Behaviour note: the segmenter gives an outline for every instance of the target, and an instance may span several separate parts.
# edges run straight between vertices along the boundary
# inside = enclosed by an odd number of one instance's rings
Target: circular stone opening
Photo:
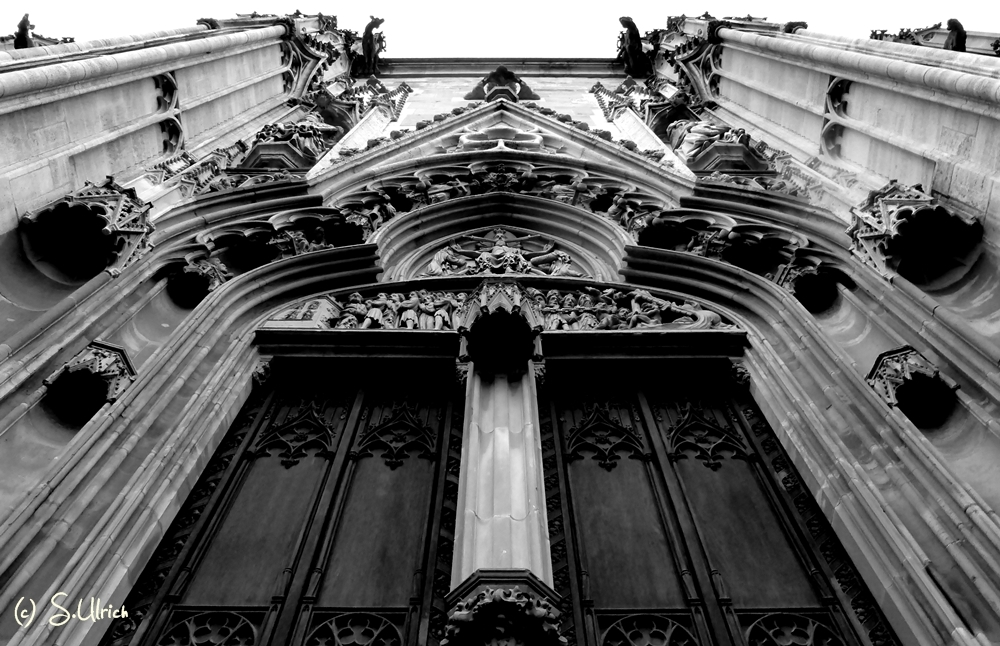
[[[839,295],[836,283],[830,275],[805,273],[794,280],[794,294],[797,300],[811,313],[819,313],[831,308]]]
[[[47,412],[61,423],[78,429],[83,427],[107,401],[108,393],[108,383],[104,378],[87,370],[79,370],[74,372],[65,371],[49,386],[41,404]]]
[[[208,295],[210,287],[210,281],[208,277],[200,273],[191,271],[182,271],[168,278],[167,292],[174,304],[183,309],[193,309]]]
[[[939,206],[932,208],[921,208],[908,212],[901,210],[897,234],[888,241],[886,252],[898,261],[896,269],[900,275],[918,285],[926,285],[968,262],[970,254],[976,249],[982,237],[982,228],[978,223],[970,224],[948,213],[946,209]]]
[[[938,377],[933,377],[921,374],[914,374],[897,388],[896,395],[899,409],[919,428],[925,430],[936,429],[943,425],[951,415],[955,407],[957,400],[953,390]]]
[[[469,358],[474,362],[476,369],[488,374],[505,374],[512,376],[523,374],[534,352],[534,334],[525,319],[519,315],[501,310],[478,317],[467,334]]]

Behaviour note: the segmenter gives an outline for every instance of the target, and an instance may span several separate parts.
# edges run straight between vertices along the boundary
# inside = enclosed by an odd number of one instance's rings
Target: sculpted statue
[[[948,35],[942,49],[959,52],[966,52],[967,34],[963,26],[958,20],[953,18],[947,21]]]
[[[516,75],[502,65],[477,83],[473,90],[463,97],[467,100],[486,100],[496,88],[501,87],[509,89],[510,93],[519,100],[538,100],[542,98]]]
[[[296,123],[275,123],[266,125],[257,133],[255,141],[259,143],[271,143],[286,142],[307,160],[311,162],[317,161],[344,134],[344,130],[340,127],[329,125],[317,119],[309,119]]]
[[[384,49],[384,40],[381,34],[377,35],[373,31],[378,28],[384,23],[384,19],[370,16],[371,20],[366,26],[362,37],[363,65],[363,69],[359,70],[359,75],[375,75],[379,73],[378,64],[378,56],[380,51]]]
[[[640,33],[633,20],[629,17],[621,17],[619,20],[621,25],[626,30],[620,33],[618,57],[624,62],[626,74],[634,78],[644,79],[652,74],[652,65],[643,50],[643,45]]]
[[[686,162],[695,159],[713,144],[718,141],[730,141],[744,144],[748,143],[749,138],[744,131],[726,126],[713,124],[703,121],[679,120],[668,125],[665,133],[668,144],[681,159]]]
[[[555,243],[536,235],[514,237],[505,229],[497,227],[489,237],[466,235],[456,239],[435,253],[422,276],[489,274],[520,274],[583,277],[583,273],[573,267],[571,256],[565,252],[555,250]],[[534,245],[536,249],[532,250],[524,247],[525,243]]]
[[[14,40],[14,49],[19,49],[30,48],[35,46],[29,30],[33,30],[35,26],[30,23],[29,16],[27,12],[18,24]]]
[[[476,261],[464,256],[452,246],[447,246],[436,252],[429,264],[428,270],[419,276],[461,275],[476,273],[477,267]]]

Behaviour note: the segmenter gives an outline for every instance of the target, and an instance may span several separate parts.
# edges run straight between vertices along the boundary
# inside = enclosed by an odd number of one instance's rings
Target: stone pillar
[[[533,366],[519,376],[486,375],[472,367],[468,381],[460,479],[452,583],[454,589],[478,570],[513,569],[528,570],[547,585],[552,586],[551,560],[547,524],[542,464],[542,453],[538,424],[537,397]]]

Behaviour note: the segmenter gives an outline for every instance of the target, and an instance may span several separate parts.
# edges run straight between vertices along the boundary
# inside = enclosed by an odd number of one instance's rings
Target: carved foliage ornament
[[[566,646],[567,640],[559,634],[559,611],[542,598],[516,587],[510,588],[487,588],[470,600],[460,603],[450,615],[445,637],[440,646]]]
[[[518,274],[582,277],[586,275],[574,267],[572,259],[568,253],[556,249],[556,243],[539,235],[524,235],[518,236],[511,231],[503,228],[496,228],[484,236],[467,234],[454,239],[446,246],[436,252],[422,276],[497,274]]]

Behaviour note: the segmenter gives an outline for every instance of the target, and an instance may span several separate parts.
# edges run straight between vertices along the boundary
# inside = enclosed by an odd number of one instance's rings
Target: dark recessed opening
[[[808,273],[799,276],[794,282],[794,294],[797,300],[811,313],[820,313],[832,307],[838,295],[836,281],[828,274],[816,274]]]
[[[210,286],[210,281],[208,277],[196,272],[180,271],[169,278],[167,286],[167,292],[172,301],[179,307],[185,309],[192,309],[200,303],[209,292]]]
[[[61,203],[39,215],[36,221],[25,224],[25,241],[26,255],[43,273],[60,282],[72,284],[82,283],[92,278],[111,265],[121,243],[116,236],[103,233],[108,222],[97,214],[103,212],[103,207]]]
[[[951,215],[942,207],[920,209],[910,214],[901,213],[897,236],[892,236],[887,245],[887,254],[897,259],[896,269],[900,275],[918,285],[930,283],[950,271],[967,263],[970,255],[976,248],[982,237],[982,227],[979,223],[971,224]]]
[[[87,370],[78,370],[74,372],[65,371],[49,386],[41,404],[48,413],[65,425],[81,429],[107,401],[108,393],[108,384],[105,379]]]
[[[955,407],[957,399],[952,389],[939,378],[916,373],[897,388],[896,395],[899,409],[920,429],[931,430],[941,427],[951,415]]]
[[[512,376],[522,374],[527,368],[528,361],[532,358],[534,347],[534,335],[525,318],[502,310],[478,317],[467,334],[469,355],[477,370],[487,374],[505,374]]]

